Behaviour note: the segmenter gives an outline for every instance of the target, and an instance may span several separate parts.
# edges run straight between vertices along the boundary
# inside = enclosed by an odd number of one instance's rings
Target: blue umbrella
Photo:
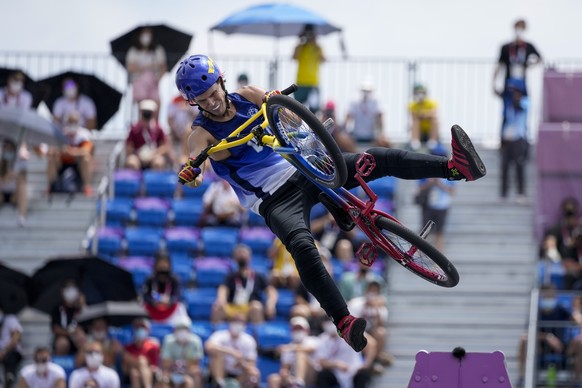
[[[244,34],[260,35],[277,37],[298,36],[303,30],[306,24],[310,24],[314,26],[315,33],[319,35],[324,35],[333,32],[338,32],[342,29],[335,26],[330,23],[321,16],[313,12],[294,5],[277,3],[273,4],[264,4],[251,7],[236,13],[228,17],[218,24],[212,27],[211,31],[217,30],[229,34],[237,33]]]

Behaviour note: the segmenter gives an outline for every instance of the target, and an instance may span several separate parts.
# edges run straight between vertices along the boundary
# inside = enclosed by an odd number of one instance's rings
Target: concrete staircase
[[[488,169],[487,177],[475,182],[458,184],[446,231],[446,247],[444,252],[460,272],[460,284],[453,289],[444,289],[426,282],[396,264],[390,266],[388,298],[390,315],[388,349],[396,358],[395,364],[383,375],[375,380],[375,387],[400,388],[407,386],[415,364],[415,354],[421,350],[447,352],[460,345],[470,352],[490,352],[501,350],[505,355],[511,380],[516,381],[518,372],[517,351],[520,336],[525,330],[528,312],[529,293],[534,283],[537,254],[532,225],[533,218],[534,168],[532,161],[528,167],[527,176],[528,204],[517,205],[512,199],[505,203],[499,201],[499,156],[497,150],[478,149]],[[399,219],[414,230],[420,230],[420,211],[412,202],[412,195],[418,183],[410,181],[399,181],[398,199]]]

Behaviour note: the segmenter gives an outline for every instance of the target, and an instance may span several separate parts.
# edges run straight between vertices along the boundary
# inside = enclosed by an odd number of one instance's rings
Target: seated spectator
[[[557,223],[550,228],[547,233],[556,237],[558,248],[562,258],[575,257],[577,253],[574,248],[574,234],[576,230],[582,226],[582,221],[580,215],[579,204],[577,199],[573,197],[568,197],[563,199],[560,205],[560,217]]]
[[[0,88],[0,107],[16,107],[26,109],[32,108],[33,100],[32,94],[28,91],[24,89],[26,80],[24,73],[20,71],[15,71],[7,75],[6,83],[6,87]]]
[[[187,140],[190,133],[190,129],[196,115],[196,110],[191,107],[179,94],[168,104],[167,115],[168,125],[170,129],[170,134],[175,144],[179,144],[183,147],[187,144]],[[190,151],[186,148],[183,152],[187,160]]]
[[[125,154],[126,156],[126,168],[137,170],[148,169],[163,170],[171,166],[174,161],[172,147],[165,134],[155,118],[158,107],[156,102],[152,100],[144,100],[139,103],[140,118],[130,129],[126,142]]]
[[[366,265],[358,261],[359,271],[347,271],[342,274],[339,284],[339,288],[346,301],[349,301],[354,298],[364,296],[365,293],[368,287],[371,282],[376,282],[380,284],[383,289],[385,283],[381,276],[375,273]]]
[[[159,388],[179,387],[190,388],[199,388],[203,387],[202,372],[200,363],[203,357],[203,346],[200,337],[191,332],[191,322],[189,317],[176,322],[173,334],[167,335],[164,339],[161,354],[162,381]]]
[[[16,315],[12,314],[6,314],[0,309],[0,365],[2,365],[4,373],[3,378],[5,387],[10,388],[16,382],[17,371],[22,358],[20,341],[22,336],[23,329]]]
[[[85,304],[85,298],[74,280],[66,280],[61,289],[61,303],[55,307],[51,316],[51,326],[54,339],[53,342],[53,353],[56,355],[73,355],[77,352],[80,339],[84,337],[84,333],[82,329],[78,324],[76,318]]]
[[[421,146],[425,146],[430,150],[437,146],[439,139],[438,104],[435,100],[427,98],[427,89],[424,85],[416,84],[413,89],[413,94],[414,100],[410,103],[408,108],[412,118],[411,137],[410,145],[413,150],[418,150]]]
[[[118,361],[120,361],[123,351],[123,347],[119,341],[109,335],[109,324],[105,318],[97,318],[92,320],[88,328],[86,341],[97,342],[101,345],[103,352],[103,365],[113,368],[115,368]],[[77,357],[77,364],[80,365],[84,363],[84,352],[82,348]]]
[[[210,184],[204,193],[203,198],[203,205],[204,207],[200,222],[201,226],[215,226],[219,225],[232,226],[241,226],[246,214],[246,210],[241,204],[235,192],[230,183],[222,179],[218,179]]]
[[[166,256],[160,256],[155,260],[153,274],[144,283],[142,290],[142,296],[144,305],[151,319],[157,323],[171,324],[176,319],[180,319],[188,316],[185,306],[180,302],[181,298],[181,286],[177,277],[172,273],[170,259]]]
[[[377,346],[377,352],[374,356],[375,360],[378,364],[375,369],[378,371],[382,369],[380,365],[385,366],[390,366],[393,362],[393,356],[388,353],[384,350],[386,346],[388,335],[387,331],[388,317],[388,312],[387,303],[385,297],[381,294],[382,288],[380,283],[373,281],[368,284],[365,295],[351,299],[348,304],[348,309],[353,313],[367,321],[366,332],[375,339]]]
[[[91,132],[87,129],[80,126],[80,116],[79,112],[71,112],[65,120],[63,131],[68,143],[59,149],[53,148],[49,149],[47,164],[47,178],[51,192],[57,180],[65,168],[72,166],[80,175],[83,193],[88,197],[92,197],[92,190],[91,183],[93,168],[93,155],[94,145],[91,139]]]
[[[371,143],[378,146],[389,147],[390,143],[388,139],[383,132],[383,114],[378,101],[373,95],[374,86],[371,81],[363,82],[360,88],[361,93],[361,99],[352,103],[349,109],[345,120],[344,127],[358,143]]]
[[[133,342],[125,346],[122,367],[123,373],[128,377],[132,387],[144,387],[149,388],[153,387],[154,381],[154,377],[158,371],[160,351],[160,345],[157,340],[149,337],[151,328],[151,324],[149,320],[140,318],[135,320],[132,324],[133,334]]]
[[[97,118],[95,103],[91,98],[79,92],[79,88],[77,82],[71,78],[67,78],[63,80],[63,95],[56,100],[53,106],[52,113],[55,122],[61,126],[65,126],[67,118],[74,112],[79,112],[79,119],[78,123],[80,127],[86,128],[91,130],[96,128]]]
[[[327,128],[342,151],[347,152],[356,152],[357,148],[356,144],[352,137],[346,132],[344,127],[337,121],[336,114],[336,109],[334,101],[330,100],[325,104],[323,111],[321,111],[320,120],[324,124],[328,119],[332,119],[333,123],[331,127]]]
[[[281,364],[279,373],[271,374],[268,378],[268,384],[269,388],[295,387],[303,387],[312,385],[314,381],[315,372],[311,358],[318,345],[317,338],[310,336],[310,326],[307,320],[302,317],[293,317],[290,322],[292,342],[288,344],[280,346],[278,350],[280,357]]]
[[[52,362],[51,361],[50,349],[43,347],[37,347],[34,352],[33,357],[33,364],[30,364],[22,368],[19,374],[18,388],[65,388],[67,378],[65,370],[60,366]]]
[[[296,291],[300,284],[300,279],[293,258],[279,238],[275,238],[273,245],[269,248],[268,255],[273,262],[273,266],[271,272],[271,281],[274,287],[279,288],[288,288]]]
[[[205,344],[205,349],[210,358],[209,363],[210,374],[214,384],[220,387],[225,386],[226,378],[233,378],[237,380],[241,387],[250,388],[259,387],[260,377],[260,372],[257,367],[257,344],[254,338],[249,334],[245,332],[246,318],[244,314],[236,314],[229,324],[228,329],[218,330],[213,333],[208,339]]]
[[[233,259],[236,263],[238,267],[237,271],[232,272],[227,275],[222,285],[219,286],[216,300],[212,308],[212,322],[220,322],[232,319],[235,315],[240,314],[245,316],[245,321],[247,320],[253,323],[263,322],[266,319],[274,319],[276,312],[275,308],[278,296],[277,291],[268,281],[264,275],[256,272],[250,268],[250,264],[252,253],[251,249],[247,245],[239,244],[233,249]]]
[[[323,333],[319,335],[318,339],[320,344],[325,344],[325,346],[318,346],[314,354],[314,358],[317,372],[316,381],[317,388],[338,387],[352,387],[356,388],[365,387],[369,385],[371,378],[371,371],[377,346],[373,338],[366,335],[368,342],[367,347],[363,350],[364,360],[361,354],[353,351],[339,336],[335,325],[328,319],[323,324]]]
[[[85,351],[85,366],[74,370],[71,375],[69,381],[69,388],[84,388],[88,387],[107,388],[120,388],[120,380],[116,371],[103,365],[103,351],[101,345],[96,342],[87,342],[84,347]]]
[[[25,225],[28,205],[26,176],[27,174],[27,162],[29,154],[25,146],[17,147],[15,143],[9,140],[5,140],[1,143],[2,149],[0,156],[0,193],[2,196],[0,206],[7,202],[17,206],[18,212],[18,223],[21,227]]]

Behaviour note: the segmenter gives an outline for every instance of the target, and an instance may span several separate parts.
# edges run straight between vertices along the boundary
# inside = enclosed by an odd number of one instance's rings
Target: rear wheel
[[[283,95],[275,95],[267,100],[267,117],[272,131],[282,147],[292,148],[296,151],[285,155],[304,175],[321,185],[330,188],[337,188],[343,185],[347,178],[347,168],[342,153],[333,138],[318,119],[306,108],[302,104],[290,97]]]
[[[457,285],[459,281],[459,275],[453,264],[439,251],[428,242],[417,234],[404,226],[396,222],[385,217],[379,217],[376,221],[376,225],[381,231],[384,237],[391,242],[394,247],[398,252],[398,257],[394,257],[386,252],[400,264],[418,276],[428,281],[443,287],[453,287]]]

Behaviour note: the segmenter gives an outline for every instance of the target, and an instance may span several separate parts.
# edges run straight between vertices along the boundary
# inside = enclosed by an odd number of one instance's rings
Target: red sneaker
[[[361,318],[357,318],[351,315],[348,315],[341,319],[337,326],[338,330],[338,334],[344,339],[346,343],[352,347],[357,353],[363,350],[367,344],[367,340],[364,335],[365,330],[366,326],[366,321]]]
[[[462,128],[457,125],[453,125],[451,129],[452,137],[452,157],[448,162],[449,180],[456,180],[465,179],[468,181],[476,180],[486,175],[486,169],[484,164],[475,150],[469,137]]]

